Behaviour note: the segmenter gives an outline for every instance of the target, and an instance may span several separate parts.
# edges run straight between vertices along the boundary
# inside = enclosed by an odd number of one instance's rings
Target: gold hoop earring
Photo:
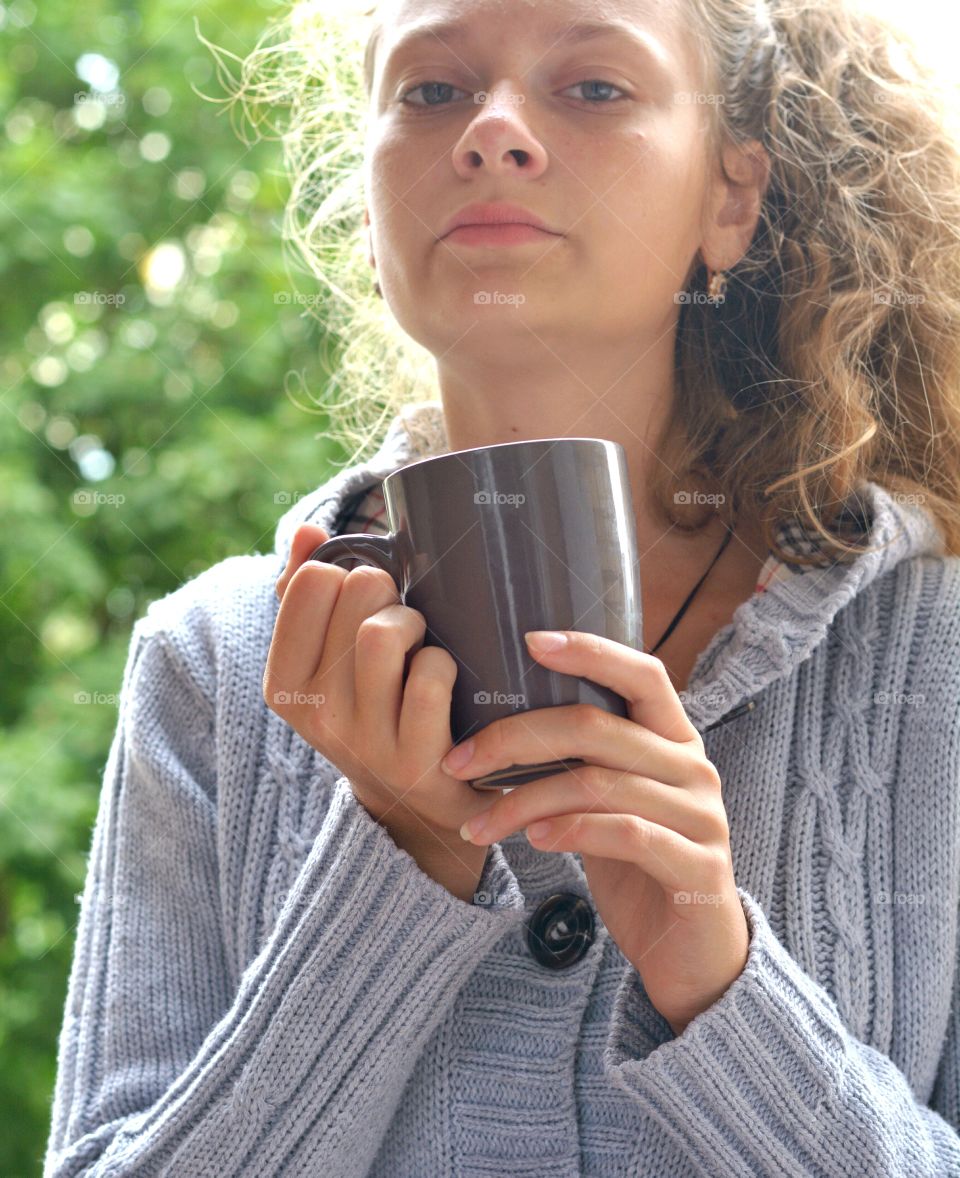
[[[707,290],[708,300],[718,304],[724,300],[726,287],[728,281],[726,272],[722,270],[715,271],[708,267],[708,279]]]

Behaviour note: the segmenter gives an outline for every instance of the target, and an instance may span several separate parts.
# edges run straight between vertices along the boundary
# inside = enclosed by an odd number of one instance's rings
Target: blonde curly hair
[[[723,494],[721,514],[731,524],[742,509],[761,521],[771,553],[795,563],[841,561],[862,552],[843,526],[861,480],[870,480],[927,508],[940,528],[947,553],[960,556],[960,134],[956,94],[904,30],[851,0],[685,0],[711,95],[709,150],[719,155],[722,143],[759,139],[771,159],[770,177],[752,246],[730,272],[723,302],[696,297],[680,305],[676,339],[676,394],[649,475],[652,500],[668,523],[695,530],[710,518],[679,506],[674,493],[698,484]],[[433,357],[400,329],[374,290],[364,231],[363,149],[379,29],[376,5],[351,9],[347,0],[300,0],[268,27],[252,52],[243,60],[210,43],[225,83],[256,135],[281,138],[292,185],[282,233],[297,262],[327,292],[317,316],[343,347],[316,409],[329,414],[342,440],[358,445],[351,462],[375,448],[391,418],[409,403],[439,397]],[[798,523],[820,539],[820,554],[804,558],[781,550],[781,528]],[[703,289],[707,271],[695,261],[686,289]],[[227,57],[239,64],[238,79],[224,66]],[[279,124],[269,120],[281,108],[289,113]]]

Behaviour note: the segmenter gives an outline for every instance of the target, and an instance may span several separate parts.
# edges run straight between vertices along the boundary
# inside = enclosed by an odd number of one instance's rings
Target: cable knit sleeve
[[[945,1049],[941,1057],[930,1103],[931,1108],[952,1126],[960,1132],[960,959],[954,971],[953,989],[948,1031]],[[956,1173],[960,1176],[960,1166],[956,1164]]]
[[[943,1178],[960,1175],[957,1018],[954,1012],[933,1109],[917,1101],[905,1076],[888,1057],[848,1034],[832,996],[799,967],[773,932],[759,903],[743,888],[737,888],[752,935],[746,967],[719,1000],[691,1021],[679,1037],[665,1038],[642,1060],[631,1056],[641,1005],[651,1006],[636,971],[628,967],[617,996],[604,1057],[605,1069],[613,1082],[636,1098],[683,1148],[700,1171],[714,1178],[871,1175],[875,1178]]]
[[[235,986],[228,979],[217,842],[237,835],[218,826],[213,708],[163,633],[137,623],[124,672],[119,718],[106,767],[85,885],[62,1030],[45,1176],[264,1175],[322,1172],[345,1178],[367,1174],[416,1060],[475,964],[523,913],[523,898],[512,875],[493,857],[487,877],[499,886],[496,906],[467,905],[427,876],[357,801],[344,776],[332,788],[329,807],[268,939]]]

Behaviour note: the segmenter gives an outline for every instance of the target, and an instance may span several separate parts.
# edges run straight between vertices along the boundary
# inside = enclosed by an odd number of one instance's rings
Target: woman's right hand
[[[489,849],[464,842],[458,832],[463,822],[488,808],[505,792],[501,789],[481,792],[445,773],[438,764],[453,744],[449,713],[458,664],[443,647],[422,645],[427,627],[422,613],[402,604],[395,582],[385,570],[363,565],[350,570],[307,558],[329,536],[323,528],[305,523],[295,532],[289,561],[275,588],[281,601],[263,679],[264,702],[347,777],[358,800],[425,872],[466,902],[471,902]]]

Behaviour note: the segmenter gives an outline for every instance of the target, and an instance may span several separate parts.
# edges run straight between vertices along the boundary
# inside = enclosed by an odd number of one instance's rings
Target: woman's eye
[[[407,103],[410,95],[420,91],[436,95],[437,91],[445,92],[458,90],[451,84],[429,81],[411,88],[401,95],[401,102]],[[420,102],[408,102],[410,106],[429,107],[434,107],[442,104],[442,100],[434,102],[427,100]],[[465,94],[466,90],[459,92]]]
[[[585,87],[598,86],[610,90],[618,91],[622,97],[627,97],[626,92],[615,86],[611,83],[598,79],[589,79],[577,83],[566,89],[574,89],[578,87]],[[594,101],[592,104],[596,105],[611,104],[608,102],[602,101],[598,103]],[[583,99],[583,101],[592,101],[589,99]],[[618,99],[613,100],[618,102]]]
[[[449,92],[468,93],[448,83],[429,81],[413,87],[402,94],[400,101],[408,105],[425,108],[442,106],[450,99]],[[593,97],[580,99],[594,105],[609,105],[629,96],[625,92],[611,83],[598,79],[587,79],[565,89],[569,90],[581,87],[600,87],[603,92],[598,95],[595,91]],[[423,101],[411,101],[410,96],[418,92],[422,92]],[[608,91],[616,91],[620,98],[611,98]]]

